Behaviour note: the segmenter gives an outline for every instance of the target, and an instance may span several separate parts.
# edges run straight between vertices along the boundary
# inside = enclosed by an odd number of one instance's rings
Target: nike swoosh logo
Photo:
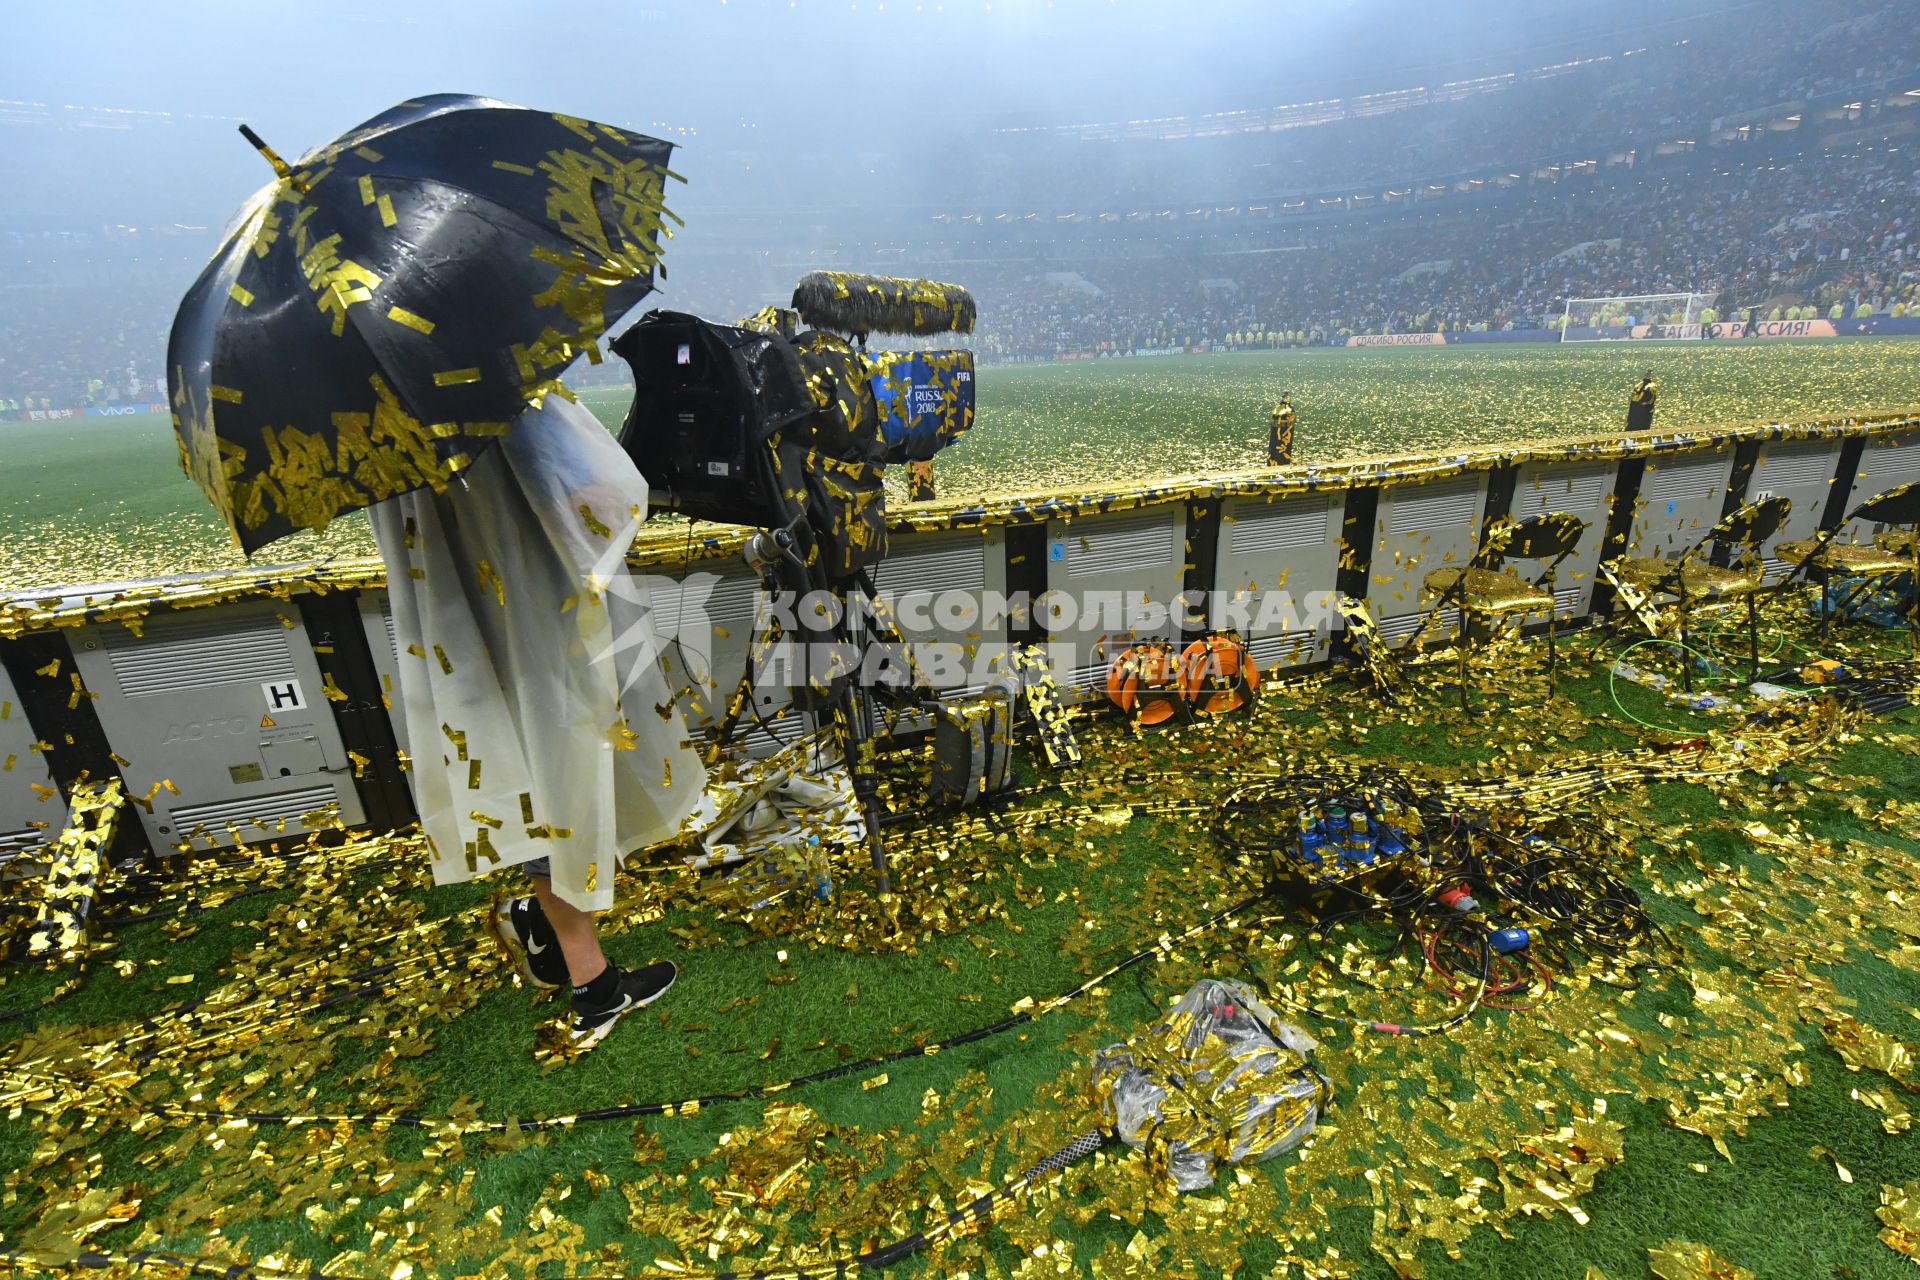
[[[596,1028],[621,1015],[635,1005],[630,992],[623,992],[622,1004],[605,1011],[590,1015],[594,1021],[589,1025]]]
[[[544,944],[538,943],[536,939],[530,935],[526,942],[526,949],[529,955],[537,955],[542,953],[549,948]]]

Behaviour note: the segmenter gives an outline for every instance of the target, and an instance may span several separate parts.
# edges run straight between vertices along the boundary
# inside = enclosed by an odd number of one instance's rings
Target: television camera
[[[744,550],[768,591],[796,600],[827,591],[842,607],[815,613],[792,610],[801,665],[792,700],[797,709],[837,723],[854,789],[865,810],[869,850],[881,892],[889,892],[871,740],[871,691],[857,679],[869,644],[861,618],[874,593],[869,571],[887,554],[884,466],[930,459],[971,427],[974,410],[974,358],[969,350],[869,351],[869,334],[931,335],[972,331],[975,302],[961,286],[913,279],[814,271],[800,280],[788,308],[770,307],[732,326],[673,311],[651,311],[609,344],[633,369],[636,393],[619,440],[665,505],[692,517],[759,528]],[[755,659],[750,653],[740,686],[719,729],[722,742],[732,735],[752,695]]]

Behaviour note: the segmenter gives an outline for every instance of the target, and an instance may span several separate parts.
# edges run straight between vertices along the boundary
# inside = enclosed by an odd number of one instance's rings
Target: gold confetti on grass
[[[1809,1156],[1816,1160],[1825,1160],[1831,1163],[1840,1182],[1851,1184],[1854,1180],[1853,1174],[1840,1160],[1835,1154],[1822,1145],[1816,1144],[1809,1149]]]
[[[1882,1185],[1880,1191],[1880,1205],[1875,1215],[1885,1225],[1877,1237],[1890,1248],[1920,1264],[1920,1182],[1911,1182],[1900,1186]]]
[[[475,1006],[506,980],[478,908],[441,919],[427,914],[427,862],[416,837],[353,843],[304,865],[190,869],[180,899],[219,904],[257,884],[279,886],[262,949],[253,934],[222,973],[199,965],[205,1015],[156,1010],[150,1022],[32,1031],[7,1065],[7,1085],[43,1091],[22,1122],[51,1137],[56,1106],[83,1107],[100,1132],[126,1133],[139,1171],[70,1169],[56,1141],[43,1141],[18,1178],[20,1216],[40,1211],[70,1175],[86,1190],[160,1181],[125,1234],[162,1246],[222,1220],[219,1256],[241,1263],[254,1205],[290,1198],[330,1206],[405,1188],[406,1212],[365,1208],[326,1219],[342,1272],[385,1275],[459,1250],[485,1267],[632,1271],[656,1251],[697,1273],[826,1259],[919,1229],[1086,1130],[1085,1059],[1132,1028],[1105,1012],[1105,989],[1044,1026],[1070,1061],[1001,1108],[977,1072],[903,1076],[908,1121],[862,1130],[755,1101],[723,1111],[685,1107],[636,1127],[636,1167],[601,1166],[616,1182],[641,1250],[609,1265],[579,1242],[587,1188],[529,1187],[537,1202],[498,1217],[444,1171],[536,1141],[563,1159],[575,1131],[484,1130],[509,1118],[487,1100],[427,1105],[450,1023],[467,1017],[518,1056],[532,1039],[538,1072],[590,1069],[518,1000]],[[1880,933],[1920,942],[1920,920],[1885,892],[1920,882],[1920,861],[1893,844],[1872,850],[1813,836],[1803,816],[1823,769],[1817,741],[1785,793],[1766,790],[1770,769],[1734,769],[1698,785],[1720,816],[1680,823],[1669,802],[1634,788],[1583,798],[1630,882],[1690,920],[1684,965],[1625,993],[1576,965],[1537,1011],[1474,1020],[1443,1039],[1344,1038],[1321,1058],[1340,1099],[1328,1127],[1288,1160],[1225,1174],[1211,1193],[1162,1202],[1138,1159],[1106,1152],[1070,1169],[1030,1202],[1000,1211],[985,1234],[943,1240],[930,1270],[985,1275],[1066,1264],[1068,1274],[1169,1275],[1191,1266],[1244,1270],[1244,1242],[1287,1224],[1274,1276],[1350,1276],[1355,1266],[1331,1251],[1337,1219],[1359,1208],[1368,1247],[1404,1272],[1527,1215],[1597,1218],[1589,1196],[1627,1154],[1616,1105],[1642,1098],[1671,1124],[1724,1145],[1794,1098],[1825,1035],[1861,1057],[1861,1083],[1904,1095],[1874,1064],[1906,1068],[1832,985],[1836,957],[1869,953]],[[698,1047],[721,1089],[776,1081],[890,1046],[957,1031],[1010,1006],[1049,1017],[1056,992],[1258,887],[1260,870],[1223,864],[1209,845],[1203,817],[1225,783],[1188,766],[1230,754],[1274,766],[1379,759],[1380,713],[1354,691],[1313,684],[1261,718],[1143,740],[1077,723],[1088,763],[1049,796],[894,830],[888,841],[901,892],[884,904],[838,866],[833,907],[726,908],[696,877],[656,863],[622,882],[610,937],[679,906],[671,937],[701,965],[740,964],[739,944],[759,944],[722,1009],[784,1008],[796,990],[765,991],[752,975],[804,983],[828,950],[885,955],[940,976],[976,974],[983,1005],[943,1002],[920,1023],[866,998],[844,1006],[845,977],[816,993],[825,1022],[779,1024],[790,1045],[758,1071],[753,1039],[704,1007],[661,1010],[711,1030],[657,1039]],[[1342,926],[1317,939],[1281,925],[1176,947],[1147,970],[1149,992],[1169,992],[1245,953],[1282,995],[1411,1021],[1452,1007],[1364,928]],[[1581,731],[1563,703],[1522,720],[1476,758],[1499,773],[1553,760]],[[218,1111],[311,1111],[316,1090],[339,1112],[424,1115],[424,1153],[378,1123],[314,1122],[281,1129],[223,1123]],[[392,989],[335,1010],[313,1011],[372,937],[400,968]],[[693,1113],[722,1116],[719,1125],[668,1160],[654,1133]],[[1444,708],[1415,703],[1400,729],[1473,738]],[[1121,1229],[1117,1241],[1056,1251],[1055,1224]],[[1099,825],[1091,817],[1144,799],[1194,808]],[[992,984],[1039,954],[1064,974],[1057,983]],[[619,1049],[654,1070],[652,1019]],[[147,1054],[137,1095],[115,1089],[116,1073],[133,1053]],[[1868,828],[1893,831],[1901,816],[1877,805]],[[1035,927],[1049,910],[1072,921],[1063,932]],[[58,1093],[57,1075],[86,1081],[79,1095]],[[374,878],[354,870],[381,858],[393,863]],[[261,998],[288,1016],[261,1022]]]
[[[981,368],[978,424],[939,460],[942,498],[1101,483],[1116,475],[1147,477],[1262,464],[1267,418],[1277,387],[1292,387],[1302,413],[1295,454],[1308,464],[1350,456],[1616,430],[1623,395],[1617,351],[1543,345],[1539,348],[1457,347],[1418,352],[1322,351]],[[157,413],[113,420],[90,429],[114,434],[96,466],[53,488],[38,480],[71,457],[64,423],[10,424],[9,460],[21,463],[0,477],[0,589],[133,579],[246,565],[207,503],[184,475],[174,476],[170,505],[136,520],[104,498],[153,487],[152,441],[172,455],[167,417]],[[1772,343],[1763,362],[1735,344],[1695,343],[1663,352],[1662,428],[1797,417],[1912,401],[1911,350],[1901,342]],[[300,534],[275,543],[275,558],[287,563],[376,554],[367,524],[358,519],[336,521],[324,535]],[[616,388],[583,392],[582,399],[612,430],[620,427],[633,393]],[[72,512],[113,512],[89,521]],[[1460,396],[1464,382],[1483,394]]]
[[[1679,1240],[1673,1240],[1648,1250],[1650,1270],[1658,1280],[1756,1280],[1753,1272],[1729,1261],[1707,1246]]]

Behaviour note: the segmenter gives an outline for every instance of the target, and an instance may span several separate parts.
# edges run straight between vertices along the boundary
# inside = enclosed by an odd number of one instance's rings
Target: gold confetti
[[[1894,1251],[1920,1262],[1920,1181],[1899,1186],[1882,1184],[1880,1191],[1880,1205],[1875,1214],[1885,1226],[1878,1238]]]
[[[1833,1153],[1823,1146],[1817,1144],[1810,1148],[1809,1155],[1816,1160],[1825,1159],[1831,1162],[1840,1181],[1844,1183],[1852,1183],[1854,1179],[1852,1174]]]
[[[1730,1262],[1706,1246],[1675,1240],[1649,1249],[1649,1268],[1658,1280],[1755,1280],[1754,1273]]]
[[[389,308],[388,319],[425,335],[429,335],[436,329],[433,322],[397,305]]]

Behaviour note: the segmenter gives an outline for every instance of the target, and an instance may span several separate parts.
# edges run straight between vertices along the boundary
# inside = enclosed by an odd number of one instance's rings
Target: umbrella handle
[[[293,177],[290,167],[260,136],[247,125],[243,123],[238,126],[239,131],[254,148],[260,152],[280,178],[291,182],[295,189],[304,192],[307,188],[307,184]]]

